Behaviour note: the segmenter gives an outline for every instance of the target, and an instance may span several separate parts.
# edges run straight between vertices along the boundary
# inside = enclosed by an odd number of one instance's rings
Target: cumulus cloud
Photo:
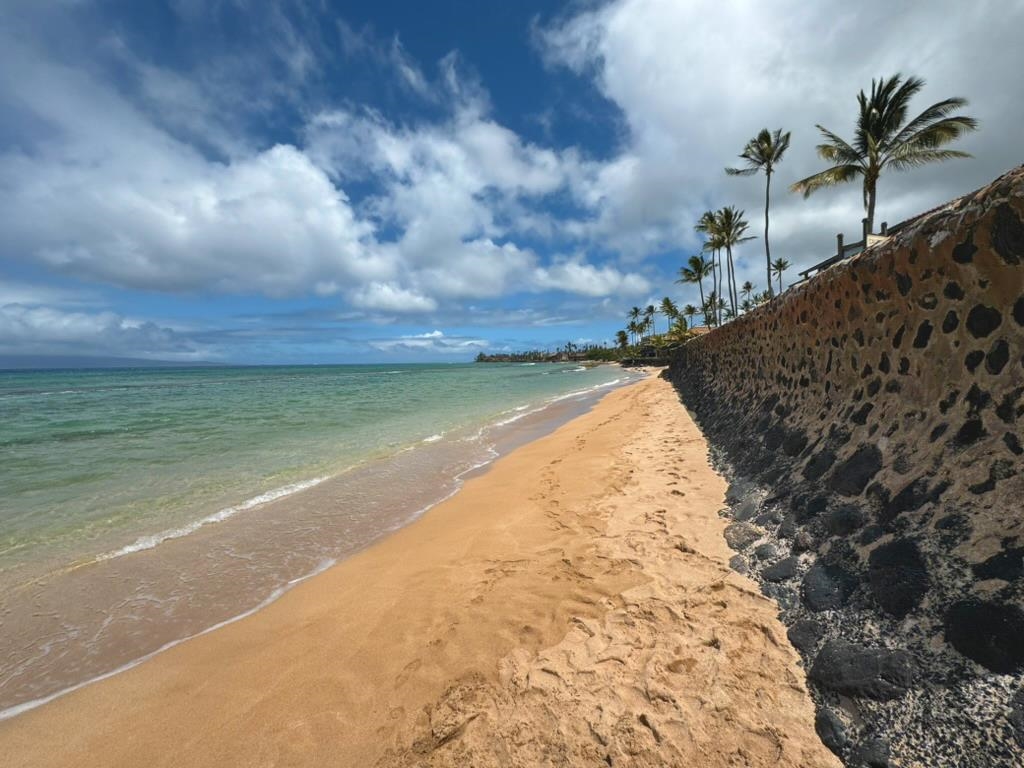
[[[376,339],[369,342],[371,346],[383,352],[391,353],[396,352],[413,353],[421,355],[428,354],[457,355],[463,356],[486,348],[489,344],[486,340],[472,337],[448,336],[439,330],[419,334],[407,335],[386,339]]]
[[[616,295],[626,298],[640,295],[650,290],[650,282],[643,277],[635,274],[623,273],[610,266],[598,267],[585,263],[579,257],[555,263],[549,267],[538,267],[534,273],[534,284],[541,289],[556,289],[588,296],[597,297]]]
[[[117,59],[140,75],[142,96],[135,100],[85,70],[58,63],[30,47],[6,38],[0,57],[5,72],[19,71],[23,76],[0,79],[0,94],[19,107],[12,114],[12,129],[22,138],[0,152],[0,248],[58,273],[130,289],[169,292],[262,294],[271,297],[339,295],[355,308],[395,313],[430,312],[447,302],[496,297],[520,291],[561,290],[595,296],[641,285],[644,278],[580,258],[571,265],[545,265],[545,258],[516,240],[552,226],[542,204],[547,195],[574,188],[584,166],[574,148],[560,152],[530,143],[489,116],[487,101],[472,78],[462,78],[454,55],[441,62],[439,83],[430,85],[395,38],[383,54],[416,90],[444,91],[449,116],[400,126],[372,111],[355,107],[312,113],[297,143],[254,149],[243,142],[229,143],[204,94],[180,76],[147,64],[120,46]],[[372,188],[353,203],[344,189],[365,182]],[[376,44],[348,30],[349,48]],[[202,147],[221,148],[219,160],[203,153]]]
[[[786,185],[823,167],[813,152],[818,139],[815,122],[849,135],[856,113],[855,93],[874,78],[901,72],[925,76],[928,86],[915,105],[919,108],[954,94],[971,98],[970,113],[982,119],[982,131],[959,145],[978,157],[905,174],[884,176],[880,188],[880,216],[894,222],[978,186],[1020,161],[1019,127],[1024,117],[1024,101],[1007,98],[1006,76],[1024,66],[1016,30],[1024,24],[1024,2],[963,4],[953,0],[893,8],[891,3],[873,0],[852,7],[837,0],[812,4],[789,0],[773,3],[655,0],[616,0],[587,6],[536,30],[539,49],[552,67],[564,67],[591,81],[620,110],[628,128],[620,153],[580,183],[581,194],[599,211],[592,229],[637,258],[656,248],[694,242],[690,228],[702,210],[733,202],[746,208],[756,231],[763,204],[763,186],[753,179],[726,179],[722,170],[761,127],[792,129],[794,145],[776,177],[774,226],[779,255],[801,264],[827,256],[834,231],[857,232],[863,212],[857,187],[822,192],[806,202],[785,192]]]

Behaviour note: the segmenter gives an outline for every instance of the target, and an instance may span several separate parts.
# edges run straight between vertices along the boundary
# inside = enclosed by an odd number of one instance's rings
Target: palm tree
[[[935,103],[907,123],[906,118],[910,100],[925,84],[923,79],[914,76],[903,80],[901,73],[886,79],[872,80],[870,97],[862,90],[858,95],[859,112],[852,143],[848,143],[833,132],[820,125],[816,126],[825,140],[817,146],[818,155],[833,166],[793,184],[790,190],[801,193],[806,197],[821,188],[848,182],[861,176],[863,187],[863,202],[867,216],[868,233],[873,232],[877,183],[882,170],[886,168],[901,171],[954,158],[970,157],[968,153],[940,148],[978,127],[978,120],[953,113],[968,104],[965,98],[955,97]]]
[[[784,154],[789,147],[791,134],[778,129],[772,132],[765,128],[747,143],[739,157],[747,163],[745,168],[726,168],[726,174],[731,175],[750,176],[762,170],[766,173],[765,207],[765,224],[764,235],[769,293],[771,289],[771,262],[769,240],[769,214],[771,177],[776,165],[782,161]]]
[[[644,310],[644,322],[645,328],[653,333],[656,333],[655,321],[655,317],[657,310],[653,304],[649,304]]]
[[[742,302],[740,306],[741,310],[745,313],[749,312],[754,308],[752,302],[749,298],[745,298]]]
[[[688,304],[683,307],[682,313],[687,319],[688,328],[693,328],[693,317],[697,314],[698,310],[693,304]]]
[[[626,330],[620,330],[616,332],[616,344],[621,350],[625,350],[628,346],[629,342],[629,337]]]
[[[713,291],[708,294],[704,307],[705,316],[710,318],[709,327],[713,327],[719,325],[719,320],[718,309],[720,301],[716,291]]]
[[[701,255],[693,255],[688,259],[687,264],[679,270],[680,278],[675,282],[684,284],[689,283],[696,283],[698,286],[702,309],[706,308],[705,298],[703,288],[703,279],[707,277],[711,273],[712,265]],[[709,320],[705,311],[705,324],[710,325]]]
[[[711,254],[712,291],[716,293],[720,292],[720,264],[716,264],[721,247],[718,241],[718,223],[715,211],[708,210],[703,213],[694,228],[696,232],[705,236],[705,241],[702,250]]]
[[[745,300],[749,300],[751,296],[754,292],[755,288],[754,284],[748,280],[743,283],[740,293],[744,298]]]
[[[639,322],[638,320],[630,320],[627,325],[627,330],[630,335],[631,340],[631,344],[636,345],[636,339],[640,329]]]
[[[772,272],[778,277],[779,285],[779,294],[783,292],[782,280],[784,271],[791,267],[791,263],[783,258],[778,258],[771,265]]]
[[[717,224],[716,229],[717,240],[727,251],[729,275],[730,301],[732,312],[735,316],[738,301],[736,293],[732,248],[738,244],[754,239],[753,236],[744,236],[749,226],[743,217],[745,212],[730,205],[719,210],[716,215]]]
[[[637,334],[639,331],[639,324],[642,313],[641,307],[633,306],[629,312],[629,319],[630,321],[627,327],[631,334]]]
[[[671,327],[673,320],[677,319],[679,315],[679,309],[671,299],[672,298],[665,296],[660,303],[660,312],[666,317],[668,326]]]

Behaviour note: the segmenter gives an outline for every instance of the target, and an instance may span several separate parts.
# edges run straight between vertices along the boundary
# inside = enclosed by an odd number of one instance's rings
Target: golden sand
[[[706,443],[667,382],[652,378],[609,394],[589,413],[514,452],[413,524],[303,584],[251,617],[187,642],[127,671],[0,724],[0,756],[10,766],[175,766],[607,766],[838,766],[814,733],[812,707],[795,652],[788,644],[774,604],[728,567],[720,517],[725,482],[709,467]]]

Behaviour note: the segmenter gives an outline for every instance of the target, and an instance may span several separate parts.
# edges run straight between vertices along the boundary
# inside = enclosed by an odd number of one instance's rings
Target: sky
[[[478,352],[611,342],[631,306],[661,301],[698,304],[696,288],[675,284],[679,266],[702,245],[692,228],[703,210],[736,204],[759,235],[763,225],[764,176],[729,178],[723,171],[761,127],[792,131],[792,145],[773,180],[771,253],[794,264],[788,276],[831,255],[837,231],[858,240],[863,210],[859,185],[821,191],[806,200],[785,190],[790,183],[825,167],[815,154],[817,123],[850,137],[858,90],[899,71],[926,79],[911,112],[950,96],[965,96],[982,127],[956,145],[975,157],[881,178],[877,220],[893,223],[978,187],[1022,162],[1024,0],[902,2],[638,0],[579,2],[420,0],[5,0],[0,11],[0,354],[75,354],[244,363],[314,363],[469,360]],[[763,243],[759,238],[738,248],[738,278],[765,288]]]

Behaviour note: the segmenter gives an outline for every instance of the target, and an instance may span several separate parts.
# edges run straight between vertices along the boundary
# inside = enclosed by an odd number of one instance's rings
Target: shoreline
[[[587,412],[503,456],[419,519],[299,585],[259,612],[182,643],[141,664],[0,723],[0,748],[19,765],[105,764],[246,765],[257,763],[316,764],[330,754],[346,765],[464,762],[467,753],[481,766],[499,758],[502,724],[530,714],[531,677],[569,680],[569,671],[538,659],[582,633],[592,639],[606,627],[612,647],[629,639],[618,614],[643,601],[677,607],[681,589],[684,611],[714,619],[724,601],[732,610],[706,638],[707,621],[680,623],[679,617],[650,622],[648,642],[694,641],[689,659],[671,659],[647,686],[685,684],[687,695],[716,706],[685,708],[703,727],[679,732],[654,699],[631,723],[630,739],[652,738],[658,754],[699,756],[717,765],[714,742],[724,739],[747,754],[782,755],[781,764],[835,765],[813,732],[813,711],[796,661],[770,603],[727,567],[728,555],[718,514],[725,483],[708,467],[706,445],[667,383],[651,378],[612,391]],[[617,693],[606,702],[589,677],[577,679],[578,699],[609,711],[624,703]],[[561,748],[583,757],[610,747],[582,734],[562,733]],[[539,748],[551,734],[522,722]],[[639,660],[630,658],[616,674],[637,675]],[[449,730],[435,719],[446,711],[458,722]],[[600,731],[606,726],[585,715],[579,725]],[[667,468],[668,458],[683,459],[686,473]],[[518,702],[505,716],[500,710],[510,697]],[[609,665],[592,660],[598,679]],[[416,750],[433,741],[426,757]]]
[[[150,602],[158,608],[159,585],[185,572],[197,587],[184,598],[185,611],[152,619],[136,611],[130,617],[137,639],[130,647],[115,636],[105,644],[114,651],[97,653],[94,642],[70,647],[75,655],[21,683],[21,691],[36,689],[31,696],[5,700],[0,708],[0,723],[73,692],[128,670],[180,644],[247,617],[272,604],[290,589],[394,533],[459,492],[465,480],[487,471],[494,461],[592,408],[608,392],[629,382],[621,377],[502,411],[481,425],[469,425],[442,436],[417,441],[386,456],[370,458],[338,474],[288,486],[289,493],[270,492],[261,504],[243,503],[188,524],[181,529],[145,536],[129,545],[37,577],[15,591],[56,583],[64,591],[36,594],[31,601],[1,603],[11,630],[3,645],[12,653],[39,637],[51,637],[55,628],[40,623],[60,615],[62,624],[89,630],[82,618],[103,611],[104,605],[75,597],[106,593],[112,584],[149,583]],[[226,546],[250,545],[267,568],[287,554],[259,544],[262,538],[293,543],[302,556],[301,564],[251,587],[245,572],[219,573],[209,568],[208,554]],[[354,497],[373,505],[360,529],[344,529],[344,540],[336,540],[330,521],[319,523],[319,541],[290,541],[289,525],[281,525],[299,510],[308,518],[310,508],[322,515],[350,506]],[[381,476],[392,484],[386,506],[367,494]],[[125,622],[125,615],[107,615],[106,622]],[[44,618],[33,623],[26,610]],[[131,597],[122,594],[117,602],[125,605]],[[20,692],[7,678],[8,692]],[[38,669],[24,665],[15,674]],[[62,658],[68,651],[53,643]],[[44,649],[42,663],[52,654]]]

